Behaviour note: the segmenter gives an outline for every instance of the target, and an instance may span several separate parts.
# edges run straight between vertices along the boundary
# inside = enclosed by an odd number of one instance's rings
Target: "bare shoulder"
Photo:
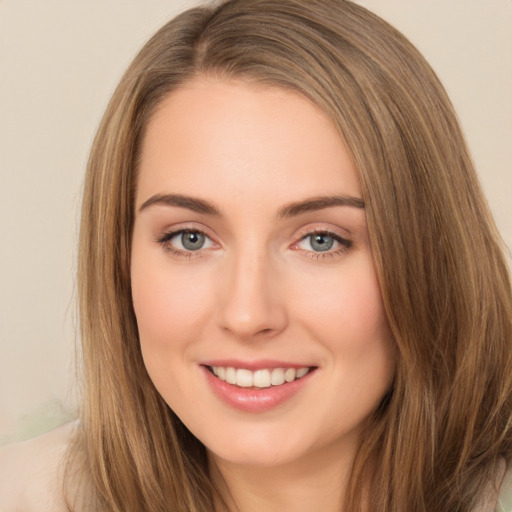
[[[64,460],[67,447],[77,423],[73,422],[28,441],[0,447],[0,511],[5,512],[33,512],[62,512],[67,510],[65,504],[63,492]]]

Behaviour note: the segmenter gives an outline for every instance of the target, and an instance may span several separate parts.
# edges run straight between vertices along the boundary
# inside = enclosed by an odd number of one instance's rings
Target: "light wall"
[[[58,0],[0,0],[0,337],[0,441],[26,438],[54,427],[72,415],[75,392],[72,356],[76,335],[74,274],[78,216],[83,172],[92,138],[108,99],[127,64],[151,33],[176,13],[199,2],[188,0],[89,0],[83,3]],[[422,51],[439,74],[456,106],[492,209],[507,244],[512,247],[512,19],[512,0],[362,0],[358,1],[401,29]]]

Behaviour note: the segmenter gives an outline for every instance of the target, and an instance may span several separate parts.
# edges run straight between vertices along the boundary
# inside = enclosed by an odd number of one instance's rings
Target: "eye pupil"
[[[205,235],[198,232],[184,232],[181,237],[181,242],[183,246],[186,250],[194,251],[198,250],[202,248],[205,242]]]
[[[334,240],[332,236],[325,234],[316,234],[311,236],[311,247],[316,251],[326,251],[331,249],[334,243]]]

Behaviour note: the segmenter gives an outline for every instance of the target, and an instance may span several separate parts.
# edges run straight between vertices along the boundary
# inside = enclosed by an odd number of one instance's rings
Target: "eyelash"
[[[338,243],[339,247],[335,250],[319,251],[306,250],[298,248],[296,250],[301,252],[311,259],[317,260],[336,257],[347,252],[352,248],[353,244],[351,240],[342,237],[338,234],[332,231],[320,228],[316,228],[308,231],[300,236],[300,239],[291,246],[294,247],[305,240],[316,235],[322,235],[331,237],[334,241]]]
[[[196,228],[184,228],[176,230],[167,232],[162,235],[155,240],[167,251],[176,256],[190,259],[199,257],[203,256],[203,250],[199,249],[197,251],[187,250],[182,250],[177,248],[173,246],[170,242],[174,237],[188,233],[197,233],[202,235],[209,240],[213,241],[211,237],[203,230]]]
[[[331,231],[324,229],[313,229],[301,235],[298,241],[292,244],[292,248],[297,251],[303,253],[308,257],[315,260],[330,258],[346,253],[352,248],[353,242]],[[202,235],[206,238],[215,243],[209,235],[205,231],[195,228],[185,228],[167,232],[157,238],[156,242],[163,246],[164,249],[174,255],[190,259],[203,256],[204,249],[199,249],[196,251],[178,249],[169,243],[174,237],[188,233],[197,233]],[[297,248],[298,244],[315,235],[324,235],[330,237],[340,245],[336,250],[316,251]]]

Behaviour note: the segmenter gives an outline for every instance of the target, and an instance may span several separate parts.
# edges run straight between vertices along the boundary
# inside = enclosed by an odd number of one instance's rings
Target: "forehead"
[[[190,194],[192,190],[199,195],[222,199],[223,195],[248,197],[253,193],[267,198],[278,190],[282,200],[294,200],[298,197],[339,193],[360,196],[359,180],[350,155],[334,125],[318,107],[300,94],[281,88],[250,84],[242,81],[201,78],[190,82],[169,94],[159,106],[148,124],[142,146],[137,194],[137,204],[156,193],[179,193]]]

